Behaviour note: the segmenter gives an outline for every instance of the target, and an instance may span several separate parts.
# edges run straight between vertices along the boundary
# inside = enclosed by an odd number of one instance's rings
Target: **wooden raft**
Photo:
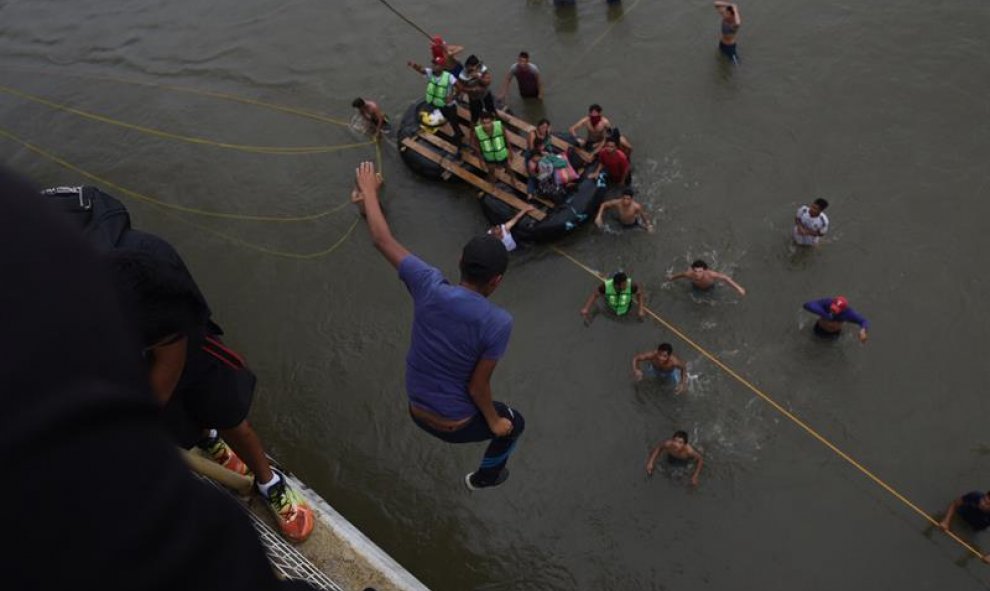
[[[549,209],[554,206],[552,202],[539,197],[527,202],[527,189],[528,177],[522,153],[526,149],[528,133],[534,126],[503,111],[498,112],[508,144],[515,152],[510,151],[508,173],[497,167],[491,167],[494,179],[505,187],[498,187],[488,180],[483,173],[473,172],[482,169],[480,155],[469,144],[474,131],[470,126],[470,113],[465,107],[459,106],[458,111],[464,144],[459,162],[454,155],[455,147],[439,134],[432,134],[421,130],[417,135],[403,139],[400,150],[412,150],[421,156],[435,163],[445,170],[448,176],[453,175],[471,184],[479,190],[479,197],[489,194],[519,210],[531,205]],[[554,146],[564,152],[573,146],[555,136],[552,140]],[[540,221],[545,217],[545,212],[536,208],[527,214]],[[451,121],[440,130],[444,136],[452,137]],[[584,150],[576,149],[578,156],[590,162],[590,157]]]

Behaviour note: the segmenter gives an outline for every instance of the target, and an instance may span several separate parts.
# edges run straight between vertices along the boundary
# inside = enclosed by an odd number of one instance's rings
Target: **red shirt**
[[[609,152],[603,149],[598,154],[599,160],[608,176],[610,181],[617,183],[622,182],[624,177],[630,166],[629,161],[625,153],[618,149],[613,152]]]

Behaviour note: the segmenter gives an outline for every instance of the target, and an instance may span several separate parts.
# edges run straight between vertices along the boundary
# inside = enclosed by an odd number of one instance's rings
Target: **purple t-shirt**
[[[450,419],[466,418],[479,412],[468,391],[470,377],[480,359],[498,360],[507,349],[512,327],[512,316],[478,293],[447,282],[439,270],[427,264],[413,254],[401,260],[398,268],[399,276],[411,294],[414,304],[414,316],[410,348],[406,360],[406,387],[410,403]]]

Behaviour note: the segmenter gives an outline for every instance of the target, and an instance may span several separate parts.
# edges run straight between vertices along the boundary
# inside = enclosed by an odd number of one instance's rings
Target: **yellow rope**
[[[298,253],[273,249],[258,245],[198,223],[174,214],[169,215],[190,226],[209,233],[233,243],[267,255],[299,260],[309,260],[324,257],[334,252],[350,237],[360,220],[356,218],[342,236],[328,248],[318,251],[306,253]]]
[[[195,222],[176,214],[175,211],[180,211],[230,219],[247,219],[257,221],[294,221],[288,218],[269,218],[265,216],[242,216],[235,214],[221,214],[214,212],[204,212],[167,203],[147,196],[112,182],[104,178],[86,171],[70,163],[28,143],[0,128],[0,135],[19,143],[37,154],[103,185],[114,189],[120,193],[145,202],[159,209],[183,223],[241,246],[269,255],[294,259],[313,259],[329,255],[347,240],[357,225],[358,219],[353,222],[343,236],[328,248],[310,253],[298,253],[273,249],[255,244]],[[345,202],[329,210],[307,219],[315,219],[340,210],[349,203]]]
[[[337,119],[312,111],[278,104],[221,92],[209,91],[188,87],[122,78],[81,74],[70,72],[54,72],[42,70],[29,69],[5,65],[0,66],[0,70],[11,71],[18,71],[79,78],[86,80],[95,80],[140,86],[144,86],[222,99],[295,115],[345,127],[350,127],[348,122]]]
[[[711,353],[680,330],[647,307],[643,308],[656,321],[705,357],[772,407],[786,418],[806,432],[893,496],[933,525],[938,526],[939,522],[898,491],[830,441],[805,422],[786,409]],[[593,276],[600,280],[606,279],[588,266],[558,247],[552,246],[553,250]],[[976,556],[982,558],[980,551],[948,530],[947,535]]]
[[[348,202],[346,201],[327,210],[311,214],[299,216],[286,216],[252,215],[211,211],[165,202],[127,188],[105,178],[87,171],[19,137],[5,129],[0,128],[0,135],[23,146],[27,149],[45,158],[98,183],[137,200],[147,202],[163,209],[215,218],[245,221],[279,223],[312,221],[325,217],[338,211],[347,206]]]
[[[327,146],[306,146],[298,147],[258,146],[220,142],[204,138],[173,133],[144,126],[129,123],[94,113],[78,109],[12,88],[0,85],[0,92],[14,96],[61,111],[73,114],[80,117],[158,137],[200,145],[204,145],[252,153],[284,155],[318,154],[371,145],[373,141]]]

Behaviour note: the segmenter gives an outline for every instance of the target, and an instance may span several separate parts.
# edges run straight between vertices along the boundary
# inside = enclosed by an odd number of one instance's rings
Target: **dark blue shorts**
[[[719,49],[722,54],[734,62],[738,61],[737,47],[735,43],[731,44],[726,44],[722,42],[719,42]]]

